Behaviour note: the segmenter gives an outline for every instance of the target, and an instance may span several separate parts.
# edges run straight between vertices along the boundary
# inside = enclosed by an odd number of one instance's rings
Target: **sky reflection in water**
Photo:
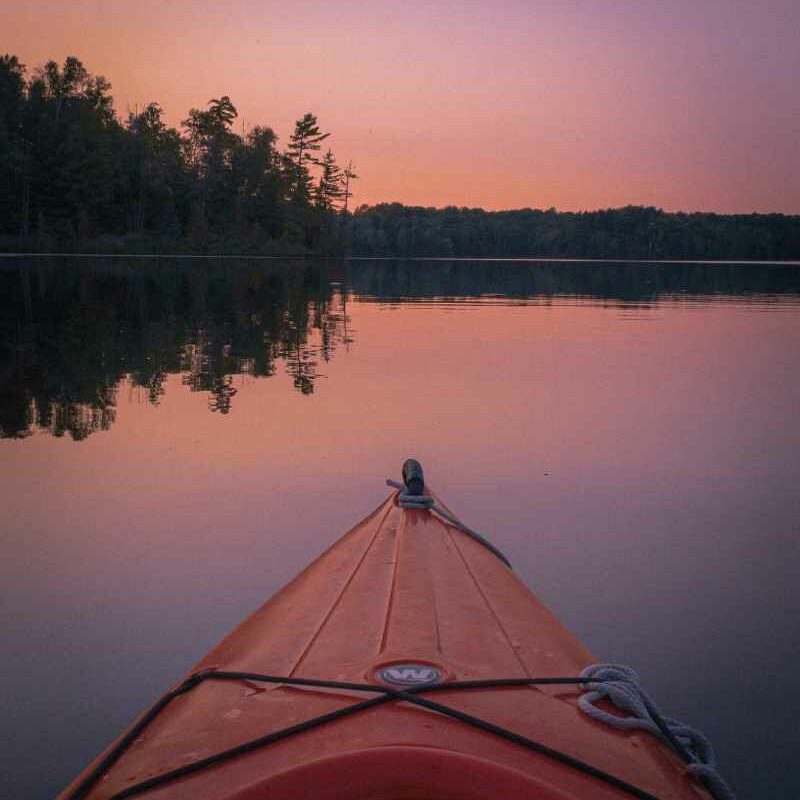
[[[415,454],[448,504],[507,553],[521,576],[599,657],[634,665],[663,707],[709,732],[719,749],[723,771],[742,797],[785,797],[800,792],[793,765],[795,703],[785,696],[799,628],[790,611],[797,606],[800,376],[800,270],[791,267],[375,262],[342,264],[261,262],[3,261],[0,271],[0,476],[3,488],[2,561],[8,701],[1,728],[9,761],[2,794],[20,799],[52,795],[131,718],[234,625],[386,496],[382,480]]]

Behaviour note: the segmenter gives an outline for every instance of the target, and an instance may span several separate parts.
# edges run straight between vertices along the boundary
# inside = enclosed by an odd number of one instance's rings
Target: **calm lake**
[[[421,459],[430,483],[453,510],[507,553],[517,572],[600,660],[631,664],[665,712],[703,729],[716,745],[722,771],[741,798],[798,798],[796,657],[800,643],[800,266],[757,265],[76,258],[0,258],[0,567],[2,582],[3,703],[0,795],[17,800],[48,799],[232,627],[383,500],[407,455]]]

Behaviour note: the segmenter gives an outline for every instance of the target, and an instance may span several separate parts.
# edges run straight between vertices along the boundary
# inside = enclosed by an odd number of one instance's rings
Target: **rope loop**
[[[710,741],[699,731],[682,722],[663,715],[641,686],[638,675],[632,668],[622,665],[601,663],[588,666],[580,672],[580,677],[586,679],[584,693],[578,699],[579,708],[593,719],[620,730],[644,730],[660,738],[675,749],[687,764],[687,770],[703,782],[715,800],[735,800],[734,794],[716,770],[716,757]],[[626,717],[597,708],[595,702],[607,698],[619,711],[628,712]]]
[[[432,508],[436,505],[433,498],[427,495],[413,495],[408,493],[406,485],[404,483],[387,478],[386,483],[389,486],[398,490],[398,504],[403,508]]]

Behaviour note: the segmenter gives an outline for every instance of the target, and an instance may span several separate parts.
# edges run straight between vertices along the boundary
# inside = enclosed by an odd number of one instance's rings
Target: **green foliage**
[[[12,54],[0,56],[0,250],[100,249],[157,252],[342,252],[349,248],[355,255],[388,256],[685,259],[800,259],[800,217],[777,214],[734,215],[667,213],[655,208],[631,207],[579,213],[529,209],[497,212],[453,207],[438,209],[385,204],[348,211],[352,183],[357,177],[351,162],[342,170],[329,149],[320,159],[322,144],[329,136],[310,112],[297,121],[283,153],[273,129],[260,125],[240,134],[233,131],[238,112],[228,95],[210,99],[205,109],[190,109],[180,131],[167,125],[161,107],[153,101],[121,122],[116,116],[108,80],[91,74],[77,57],[70,56],[60,65],[51,60],[27,78],[25,66]]]
[[[28,142],[23,138],[22,121],[22,111],[25,100],[25,92],[24,67],[15,56],[3,55],[0,59],[0,219],[8,219],[12,225],[19,226],[19,208],[24,199],[26,163],[28,156]]]
[[[632,206],[591,212],[563,212],[528,209],[492,212],[476,209],[448,207],[443,209],[411,207],[394,203],[358,208],[353,216],[350,233],[352,254],[364,256],[422,257],[501,257],[635,259],[662,259],[775,260],[800,258],[800,217],[777,214],[726,215],[706,213],[669,213],[653,208]]]
[[[0,250],[81,249],[103,248],[181,251],[306,252],[324,243],[329,250],[331,239],[324,232],[335,229],[338,172],[322,165],[322,192],[317,203],[316,153],[329,134],[320,132],[316,117],[308,113],[299,121],[285,153],[278,152],[275,131],[261,125],[239,135],[233,129],[239,113],[228,95],[211,99],[204,109],[191,108],[180,130],[167,126],[161,106],[154,101],[120,121],[114,110],[109,81],[91,74],[80,60],[71,55],[60,65],[51,60],[27,78],[25,68],[13,54],[0,57]]]
[[[287,147],[288,163],[291,172],[292,198],[295,202],[306,204],[310,201],[312,181],[308,165],[321,163],[314,154],[320,150],[322,141],[329,137],[330,133],[321,133],[316,116],[307,112],[302,119],[296,121],[294,131],[291,136]]]
[[[353,196],[350,190],[350,185],[352,181],[358,179],[359,176],[354,172],[352,161],[350,161],[343,172],[343,182],[344,182],[342,195],[343,199],[343,212],[347,215],[349,198]]]
[[[344,190],[343,186],[344,178],[343,172],[337,163],[330,148],[320,162],[321,172],[315,195],[315,200],[317,207],[325,211],[336,211],[338,203],[344,195]]]

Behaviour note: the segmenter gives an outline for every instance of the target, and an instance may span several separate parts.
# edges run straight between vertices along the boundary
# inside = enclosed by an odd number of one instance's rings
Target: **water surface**
[[[707,731],[717,746],[724,773],[742,797],[779,798],[800,795],[795,765],[797,699],[791,691],[798,635],[800,500],[800,375],[800,269],[791,266],[466,262],[78,259],[0,259],[0,455],[4,657],[3,796],[33,800],[53,795],[131,719],[239,621],[386,496],[383,481],[411,454],[423,460],[432,485],[467,523],[489,536],[509,557],[520,575],[600,659],[632,664],[665,710]]]

